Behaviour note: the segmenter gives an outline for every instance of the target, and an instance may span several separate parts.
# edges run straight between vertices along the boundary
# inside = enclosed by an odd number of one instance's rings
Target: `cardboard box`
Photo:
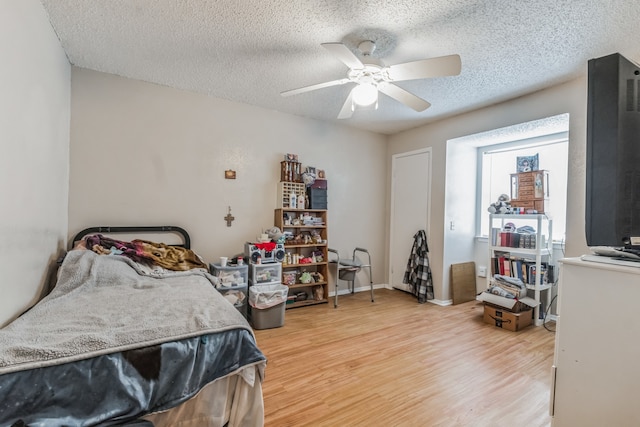
[[[504,297],[484,291],[477,298],[477,300],[492,304],[492,305],[504,308],[511,312],[516,313],[527,311],[536,307],[539,303],[534,299],[529,297],[519,298],[518,300]]]
[[[532,323],[532,308],[518,313],[514,313],[492,305],[485,303],[484,308],[484,317],[483,315],[484,322],[500,328],[515,332],[523,329]]]

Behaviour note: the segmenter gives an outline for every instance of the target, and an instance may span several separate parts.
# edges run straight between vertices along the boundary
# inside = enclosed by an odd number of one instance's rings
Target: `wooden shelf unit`
[[[292,255],[309,256],[313,252],[320,252],[322,256],[322,262],[302,263],[287,263],[287,254],[282,265],[283,274],[282,283],[290,287],[290,296],[296,292],[303,291],[307,292],[307,299],[286,304],[286,309],[325,303],[328,303],[328,292],[329,286],[328,282],[327,223],[327,209],[291,209],[287,207],[275,209],[274,224],[284,232],[291,232],[294,236],[301,235],[311,235],[311,231],[319,233],[321,242],[314,241],[310,243],[285,243],[285,252]],[[320,273],[325,279],[320,281],[311,283],[300,283],[299,279],[302,272]],[[304,217],[310,217],[320,219],[322,225],[304,224]],[[290,274],[292,270],[297,270],[295,283],[287,283],[284,276]],[[318,286],[322,288],[321,298],[317,299],[313,289]],[[296,219],[301,223],[293,224]]]
[[[526,214],[532,210],[535,210],[537,214],[549,213],[549,173],[545,170],[539,170],[537,171],[524,172],[511,174],[511,195],[510,206],[515,207],[523,208]]]

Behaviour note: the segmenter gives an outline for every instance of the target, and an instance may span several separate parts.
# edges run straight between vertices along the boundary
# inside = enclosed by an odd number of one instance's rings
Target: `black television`
[[[586,161],[586,199],[585,222],[587,246],[599,246],[640,248],[640,67],[618,53],[588,61],[587,140]]]

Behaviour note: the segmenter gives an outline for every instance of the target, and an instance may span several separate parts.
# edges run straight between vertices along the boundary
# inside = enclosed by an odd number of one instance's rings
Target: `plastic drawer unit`
[[[248,310],[248,265],[236,266],[227,266],[223,267],[218,264],[210,264],[210,268],[211,274],[217,277],[220,282],[215,288],[222,294],[224,298],[236,307],[245,318],[247,318]]]

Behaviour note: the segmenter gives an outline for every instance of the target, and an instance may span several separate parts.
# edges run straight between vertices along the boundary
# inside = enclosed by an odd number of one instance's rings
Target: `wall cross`
[[[227,227],[231,227],[232,223],[232,222],[235,218],[231,215],[231,209],[229,205],[228,210],[228,214],[223,218],[225,219],[227,223]]]

